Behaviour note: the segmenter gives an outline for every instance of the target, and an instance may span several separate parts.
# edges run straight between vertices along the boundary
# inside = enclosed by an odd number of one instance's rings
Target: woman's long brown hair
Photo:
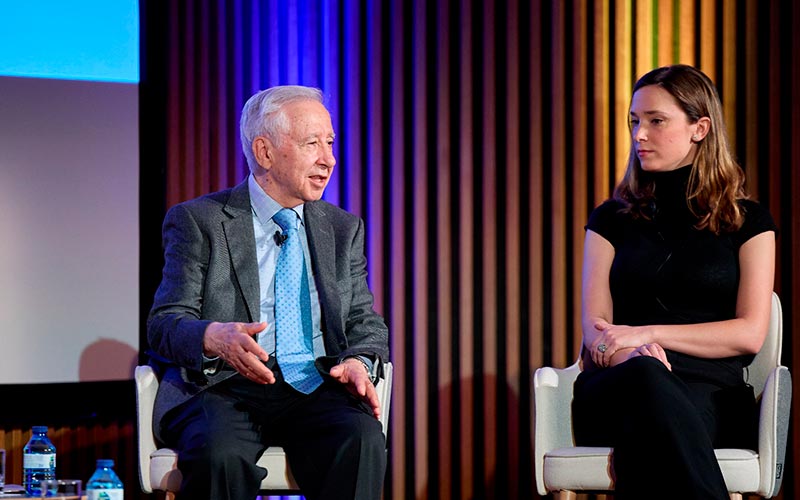
[[[692,124],[707,116],[711,122],[709,132],[697,145],[697,152],[691,169],[687,190],[687,203],[691,211],[698,217],[697,228],[710,230],[715,233],[737,230],[743,224],[744,216],[737,200],[747,198],[744,188],[744,173],[731,153],[720,100],[713,82],[701,71],[689,65],[674,65],[654,69],[643,76],[634,84],[633,93],[645,86],[657,85],[673,96]],[[614,197],[623,202],[634,216],[648,218],[646,208],[653,202],[654,195],[652,182],[641,181],[642,168],[632,143],[625,173],[619,185],[615,188]]]

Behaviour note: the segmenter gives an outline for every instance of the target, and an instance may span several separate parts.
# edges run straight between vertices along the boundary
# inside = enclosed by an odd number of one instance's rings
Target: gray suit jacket
[[[212,376],[204,376],[202,344],[205,330],[210,322],[255,322],[260,320],[259,278],[248,184],[246,181],[233,188],[208,195],[176,205],[167,212],[163,227],[165,262],[161,284],[157,290],[147,324],[151,361],[162,378],[155,403],[154,428],[158,437],[161,418],[166,412],[207,388],[233,375],[235,371],[226,364]],[[357,354],[369,355],[378,361],[388,359],[388,330],[383,320],[373,309],[373,297],[367,286],[363,222],[357,217],[324,201],[305,203],[304,215],[309,247],[322,313],[322,326],[326,355],[315,362],[323,374],[345,357]]]

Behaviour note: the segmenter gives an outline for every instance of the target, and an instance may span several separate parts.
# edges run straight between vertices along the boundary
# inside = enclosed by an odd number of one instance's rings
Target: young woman
[[[767,331],[774,280],[776,226],[768,212],[744,193],[744,173],[732,158],[718,95],[710,78],[691,66],[676,65],[655,69],[638,80],[633,89],[630,111],[631,148],[626,172],[612,197],[593,211],[586,227],[582,298],[583,368],[575,384],[573,408],[577,444],[589,446],[612,446],[616,499],[669,498],[728,499],[727,490],[713,451],[715,447],[753,447],[758,425],[753,390],[743,381],[743,369],[760,349]]]

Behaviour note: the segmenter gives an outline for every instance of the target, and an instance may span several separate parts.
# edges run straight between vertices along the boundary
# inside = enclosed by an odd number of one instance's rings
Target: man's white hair
[[[289,126],[282,107],[289,103],[304,100],[312,100],[323,103],[322,91],[316,88],[293,85],[271,87],[259,92],[250,97],[243,107],[240,123],[240,134],[242,149],[252,173],[258,165],[252,151],[252,142],[258,136],[267,136],[276,147],[280,142],[280,134],[288,132]]]

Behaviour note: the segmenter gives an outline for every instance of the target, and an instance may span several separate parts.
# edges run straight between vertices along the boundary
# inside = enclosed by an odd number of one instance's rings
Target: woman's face
[[[696,142],[702,139],[698,134],[698,123],[690,123],[689,118],[672,95],[661,87],[654,85],[650,85],[641,88],[633,94],[630,110],[631,129],[633,144],[643,170],[648,171],[670,171],[692,163],[697,149]]]

